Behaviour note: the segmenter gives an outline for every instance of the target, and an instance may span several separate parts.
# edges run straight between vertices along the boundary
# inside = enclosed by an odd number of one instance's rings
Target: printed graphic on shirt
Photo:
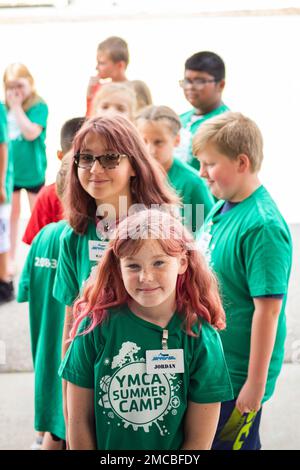
[[[114,419],[118,420],[117,426],[121,426],[122,422],[125,428],[131,427],[136,431],[141,428],[148,433],[153,423],[159,430],[161,436],[169,435],[172,430],[166,428],[164,421],[164,417],[169,413],[175,416],[181,403],[177,393],[182,383],[177,374],[147,374],[145,358],[139,356],[140,347],[134,342],[127,341],[123,343],[117,355],[113,357],[112,362],[108,357],[104,363],[111,368],[112,373],[106,375],[101,378],[99,383],[100,389],[100,398],[98,402],[99,406],[103,408],[103,413],[107,418],[107,423],[111,424]]]

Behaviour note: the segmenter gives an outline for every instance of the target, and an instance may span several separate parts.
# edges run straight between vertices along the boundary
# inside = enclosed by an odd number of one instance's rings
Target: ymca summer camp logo
[[[117,355],[113,357],[111,364],[109,359],[105,360],[106,365],[111,366],[112,374],[103,376],[100,380],[100,398],[98,403],[107,419],[107,424],[112,424],[117,422],[117,426],[131,427],[136,431],[141,428],[146,432],[150,431],[151,426],[156,426],[159,430],[161,436],[170,434],[164,422],[165,417],[169,412],[175,417],[181,404],[180,399],[177,394],[183,380],[179,380],[177,374],[166,373],[154,374],[147,374],[145,358],[139,358],[139,352],[141,348],[135,343],[128,341],[123,343]]]

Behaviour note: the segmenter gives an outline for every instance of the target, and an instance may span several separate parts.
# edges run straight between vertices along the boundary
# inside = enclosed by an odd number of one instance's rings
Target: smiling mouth
[[[91,180],[88,182],[96,184],[100,184],[105,183],[110,181],[108,180]]]
[[[157,287],[153,288],[138,288],[137,291],[145,293],[151,293],[159,289],[160,289],[160,287]]]

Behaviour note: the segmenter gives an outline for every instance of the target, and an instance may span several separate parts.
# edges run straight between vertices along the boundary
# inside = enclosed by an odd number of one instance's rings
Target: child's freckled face
[[[175,302],[176,292],[176,286],[178,275],[183,273],[186,269],[186,256],[170,256],[166,254],[157,240],[147,239],[143,244],[140,250],[130,257],[121,258],[120,263],[122,276],[125,288],[136,304],[141,306],[150,308],[164,305],[168,302]]]

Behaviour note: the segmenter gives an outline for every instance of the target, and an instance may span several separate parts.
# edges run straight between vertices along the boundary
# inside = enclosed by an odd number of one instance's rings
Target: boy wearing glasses
[[[179,82],[184,92],[185,97],[193,107],[193,109],[180,115],[181,124],[182,124],[180,145],[176,149],[175,156],[185,161],[199,171],[200,166],[199,161],[193,156],[192,149],[192,138],[202,123],[207,120],[224,112],[230,110],[222,101],[222,94],[225,84],[225,65],[222,59],[216,53],[206,51],[196,53],[186,60],[185,67],[184,79]]]

